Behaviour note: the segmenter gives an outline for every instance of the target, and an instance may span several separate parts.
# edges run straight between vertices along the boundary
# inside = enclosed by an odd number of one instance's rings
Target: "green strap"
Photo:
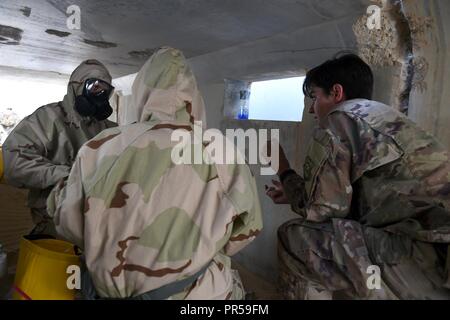
[[[107,298],[99,297],[96,291],[91,279],[88,271],[82,258],[82,287],[81,289],[84,299],[91,300],[98,300],[96,299],[104,300],[164,300],[175,294],[182,292],[185,288],[194,283],[206,270],[209,266],[209,263],[194,274],[184,279],[174,282],[167,284],[163,286],[149,291],[133,297],[121,298]]]
[[[134,297],[126,298],[126,300],[164,300],[175,294],[182,292],[185,288],[192,284],[205,272],[209,265],[208,264],[196,273],[184,279],[171,283],[139,295]]]

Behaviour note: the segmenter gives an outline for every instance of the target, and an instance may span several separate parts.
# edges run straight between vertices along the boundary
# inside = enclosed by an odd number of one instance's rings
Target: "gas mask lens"
[[[114,88],[113,86],[106,82],[98,79],[87,79],[85,83],[85,94],[89,97],[97,97],[104,96],[109,97],[110,94]]]

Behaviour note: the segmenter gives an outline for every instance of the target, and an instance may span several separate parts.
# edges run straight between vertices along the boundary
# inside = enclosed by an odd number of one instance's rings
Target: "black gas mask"
[[[104,81],[97,79],[87,79],[84,84],[83,91],[82,95],[76,97],[75,102],[75,109],[81,116],[88,117],[92,117],[100,121],[105,120],[112,114],[113,110],[109,103],[109,99],[111,92],[115,89],[110,84]]]

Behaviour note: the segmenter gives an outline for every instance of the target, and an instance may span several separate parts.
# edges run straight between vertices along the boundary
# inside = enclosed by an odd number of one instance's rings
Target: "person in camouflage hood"
[[[177,142],[171,141],[174,131],[186,133],[194,142],[195,124],[199,121],[205,122],[205,110],[194,76],[183,55],[179,50],[164,47],[156,51],[141,69],[132,85],[132,101],[139,114],[139,123],[106,130],[83,146],[80,150],[67,182],[55,187],[48,199],[48,207],[60,234],[84,250],[87,269],[95,290],[84,289],[86,298],[177,299],[241,299],[244,293],[238,277],[231,269],[230,257],[253,241],[262,228],[261,211],[254,178],[247,165],[202,164],[175,164],[171,157]],[[209,153],[205,143],[200,143],[202,152]]]
[[[330,61],[308,72],[304,86],[304,92],[315,100],[310,110],[318,117],[320,128],[315,132],[304,166],[304,177],[297,175],[282,155],[279,174],[281,183],[277,182],[266,193],[277,203],[289,203],[302,218],[287,222],[279,228],[279,253],[282,283],[287,297],[300,299],[307,298],[409,299],[450,299],[450,257],[448,253],[450,238],[450,155],[434,137],[422,130],[404,115],[390,107],[371,100],[373,77],[369,67],[355,55],[346,55]]]
[[[105,119],[106,114],[99,116],[95,114],[91,116],[83,116],[76,110],[102,110],[107,104],[108,92],[106,94],[100,109],[86,101],[84,87],[88,79],[96,79],[108,86],[111,82],[111,77],[105,66],[96,60],[88,60],[81,63],[73,72],[70,78],[67,91],[63,101],[46,105],[41,107],[21,121],[11,133],[3,144],[4,172],[6,182],[16,187],[29,189],[28,202],[35,227],[31,233],[56,235],[53,224],[46,211],[46,200],[51,190],[60,179],[68,176],[74,160],[80,147],[87,141],[106,128],[114,127],[115,124]]]

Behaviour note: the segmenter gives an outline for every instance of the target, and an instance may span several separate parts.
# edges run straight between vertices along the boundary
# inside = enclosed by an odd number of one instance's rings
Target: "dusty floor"
[[[256,274],[251,272],[247,269],[241,265],[236,262],[232,262],[232,267],[237,270],[238,270],[243,284],[247,294],[246,299],[251,300],[282,300],[283,298],[276,288],[276,285],[272,284]]]
[[[17,264],[19,243],[21,236],[28,233],[32,228],[31,216],[29,210],[26,206],[27,198],[27,192],[4,184],[0,184],[0,242],[4,247],[8,255],[8,275],[5,279],[0,279],[0,299],[5,299],[5,296],[8,294],[14,280],[15,266]]]
[[[18,249],[21,236],[30,232],[33,226],[30,211],[26,206],[27,200],[27,191],[19,189],[0,183],[0,242],[7,252],[14,251]]]
[[[18,257],[18,252],[16,251],[14,252],[9,252],[8,255],[8,275],[4,278],[0,279],[0,300],[10,299],[10,293],[14,280],[15,272],[15,268],[17,263]]]

